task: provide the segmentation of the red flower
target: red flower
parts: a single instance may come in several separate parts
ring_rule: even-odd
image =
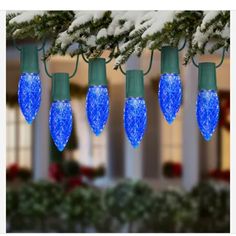
[[[57,163],[52,163],[51,165],[50,163],[49,170],[49,177],[53,180],[57,182],[60,182],[63,178],[63,173],[61,169],[61,166]]]
[[[173,164],[172,168],[174,176],[176,177],[180,177],[182,174],[182,168],[181,164],[177,163],[173,163]]]
[[[208,177],[218,180],[222,180],[225,181],[230,182],[230,171],[228,170],[223,171],[218,169],[216,169],[212,171],[208,174]]]
[[[163,166],[163,173],[165,177],[172,178],[177,177],[181,177],[182,173],[182,165],[179,163],[177,163],[169,161],[167,162],[165,162]]]
[[[82,166],[81,165],[80,170],[81,175],[86,177],[90,179],[94,178],[95,174],[95,172],[94,168],[90,167]]]
[[[80,187],[84,185],[82,179],[82,177],[70,177],[72,178],[68,178],[67,183],[67,191],[70,191],[77,187]]]
[[[14,180],[17,176],[19,172],[19,168],[18,164],[14,163],[7,167],[6,174],[7,180]]]

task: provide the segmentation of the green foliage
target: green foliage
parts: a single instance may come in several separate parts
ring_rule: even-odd
[[[41,218],[48,216],[52,216],[56,214],[56,209],[61,202],[63,198],[63,193],[62,188],[58,185],[53,184],[48,182],[41,182],[37,183],[31,183],[22,187],[22,189],[19,193],[18,196],[19,200],[19,204],[18,208],[20,213],[28,217],[32,217]]]
[[[152,192],[151,188],[142,182],[137,181],[125,181],[118,184],[113,188],[107,190],[105,197],[105,201],[107,206],[107,209],[112,216],[116,218],[123,223],[126,222],[133,222],[137,220],[141,220],[146,217],[147,212],[147,208],[150,207],[150,202],[146,200],[152,197]]]
[[[56,184],[48,183],[44,182],[32,183],[17,190],[7,190],[7,218],[9,226],[9,231],[20,232],[84,232],[88,229],[98,232],[145,232],[147,233],[156,232],[229,232],[229,212],[230,208],[229,203],[229,189],[219,184],[203,183],[198,186],[188,193],[178,190],[171,189],[155,192],[147,185],[143,182],[126,180],[117,184],[117,185],[104,191],[89,187],[90,188],[79,187],[68,193],[63,193],[61,187]]]
[[[99,212],[101,208],[101,201],[100,196],[101,196],[98,190],[95,190],[91,188],[76,188],[76,189],[69,193],[65,198],[60,210],[61,215],[62,219],[68,221],[66,222],[70,222],[68,225],[72,226],[72,230],[75,227],[74,222],[78,223],[81,231],[84,231],[85,227],[88,226],[94,225],[100,216]]]
[[[151,200],[151,206],[149,210],[149,216],[144,220],[143,225],[142,231],[155,232],[169,233],[178,232],[193,232],[192,229],[196,221],[197,214],[196,213],[197,207],[195,202],[185,193],[180,191],[174,190],[166,190],[155,194]]]
[[[198,209],[198,214],[196,226],[201,225],[201,227],[196,227],[195,230],[197,232],[212,232],[212,229],[214,229],[214,232],[226,232],[229,230],[230,218],[229,188],[222,185],[214,185],[214,183],[203,183],[192,190],[191,196],[196,202],[198,206],[197,211]]]
[[[41,15],[35,15],[32,20],[19,23],[9,23],[16,15],[7,15],[7,39],[22,39],[33,38],[37,40],[41,40],[47,38],[52,42],[46,54],[46,58],[57,53],[63,55],[70,51],[71,56],[78,54],[85,53],[87,57],[91,56],[96,57],[100,55],[103,51],[107,49],[111,51],[110,57],[117,59],[114,68],[116,69],[122,64],[126,62],[132,53],[136,52],[140,56],[145,48],[153,49],[159,49],[164,45],[178,46],[183,39],[187,41],[187,50],[185,56],[185,63],[186,65],[195,54],[202,54],[206,52],[212,53],[220,48],[224,48],[228,50],[230,43],[229,36],[225,37],[223,33],[230,23],[230,11],[219,11],[216,16],[206,23],[204,29],[200,29],[201,33],[208,35],[201,46],[194,42],[194,36],[197,30],[201,25],[205,16],[203,11],[179,11],[170,22],[165,22],[164,26],[153,32],[144,36],[142,35],[149,27],[155,23],[155,14],[158,14],[158,11],[150,11],[153,18],[144,18],[137,24],[136,20],[131,21],[125,14],[120,13],[118,21],[114,23],[118,13],[110,11],[106,11],[97,18],[90,17],[91,12],[55,11],[48,11]],[[114,32],[100,38],[96,38],[101,29],[108,29],[113,27],[117,27]],[[72,25],[79,15],[85,18],[80,24]],[[73,49],[69,47],[78,42],[82,47],[78,49]],[[212,43],[211,48],[206,50],[206,45],[211,41]],[[118,45],[123,45],[122,50],[117,50],[113,53]],[[62,44],[61,39],[62,34],[66,39]],[[90,43],[90,38],[94,38],[94,43]]]
[[[80,167],[77,161],[73,160],[64,160],[62,164],[63,173],[64,173],[66,177],[71,177],[76,176],[78,175],[80,171]]]
[[[10,219],[16,215],[17,215],[19,199],[18,200],[18,195],[16,190],[11,190],[7,189],[6,198],[6,213],[8,218]]]
[[[42,181],[37,183],[29,183],[25,185],[18,191],[10,190],[7,191],[7,218],[10,222],[10,227],[14,230],[18,231],[19,230],[32,230],[45,231],[49,222],[49,219],[56,217],[57,207],[61,204],[64,194],[61,187],[58,185],[47,182]]]

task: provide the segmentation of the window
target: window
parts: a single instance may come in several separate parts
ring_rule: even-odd
[[[107,129],[105,128],[100,136],[96,137],[92,132],[88,124],[85,108],[85,99],[76,100],[78,99],[72,99],[71,103],[74,117],[74,122],[76,129],[79,146],[76,150],[73,151],[73,158],[78,161],[81,165],[96,167],[103,165],[106,165],[107,159]]]
[[[168,124],[165,119],[161,119],[161,131],[162,139],[161,137],[162,155],[162,164],[169,162],[175,163],[182,164],[182,122],[183,111],[182,113],[183,108],[181,107],[174,121],[171,125]]]
[[[23,167],[31,168],[32,166],[32,126],[28,125],[20,111],[19,107],[18,106],[10,107],[7,106],[7,131],[6,129],[7,135],[7,160],[6,162],[7,166],[11,164],[16,163],[20,166]]]

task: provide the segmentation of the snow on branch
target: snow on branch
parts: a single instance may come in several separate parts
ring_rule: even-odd
[[[35,16],[42,16],[47,12],[43,11],[25,11],[27,12],[23,12],[18,15],[9,21],[10,24],[14,24],[15,23],[19,24],[32,21],[33,20]]]
[[[68,48],[75,43],[83,44],[83,51],[88,57],[97,55],[102,51],[107,49],[113,51],[119,44],[120,50],[111,55],[116,59],[114,67],[116,68],[120,65],[126,62],[132,53],[141,54],[144,48],[148,48],[152,50],[158,49],[165,45],[177,46],[184,38],[187,42],[187,49],[185,57],[186,64],[194,54],[200,53],[204,53],[206,45],[209,41],[213,41],[213,47],[207,51],[211,53],[222,47],[228,48],[230,44],[230,11],[155,11],[150,11],[56,11],[40,11],[10,12],[7,16],[7,38],[23,38],[32,37],[36,39],[49,38],[52,40],[52,44],[48,51],[48,55],[59,53],[64,54],[68,52]],[[73,55],[81,53],[79,50],[71,48],[70,53]]]
[[[82,25],[86,25],[84,24],[91,22],[95,22],[102,18],[104,15],[106,11],[78,11],[77,13],[76,11],[75,17],[73,21],[69,27],[68,30],[68,32],[72,32],[74,29],[78,28]]]
[[[166,23],[171,22],[173,21],[176,14],[176,12],[174,11],[159,11],[157,15],[157,13],[153,16],[148,24],[151,26],[146,30],[144,32],[142,35],[142,38],[146,38],[146,37],[154,34],[162,30]]]

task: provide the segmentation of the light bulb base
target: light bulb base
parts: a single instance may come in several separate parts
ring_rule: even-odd
[[[91,58],[93,59],[89,59],[89,86],[103,85],[107,85],[106,70],[106,62],[104,58]]]
[[[70,100],[70,89],[69,78],[69,74],[67,73],[54,73],[52,76],[52,100],[55,101]]]
[[[165,46],[161,48],[161,74],[170,73],[180,74],[179,65],[179,61],[178,48],[176,47],[169,46]]]
[[[127,70],[126,73],[126,98],[131,97],[144,97],[144,78],[143,71],[141,70]]]
[[[20,57],[21,66],[20,64],[21,69],[21,73],[39,73],[38,55],[38,53],[37,46],[34,44],[28,44],[23,46],[22,45]]]
[[[201,90],[217,90],[216,77],[216,68],[215,63],[207,62],[203,62],[205,63],[199,63],[198,76],[198,89]]]

